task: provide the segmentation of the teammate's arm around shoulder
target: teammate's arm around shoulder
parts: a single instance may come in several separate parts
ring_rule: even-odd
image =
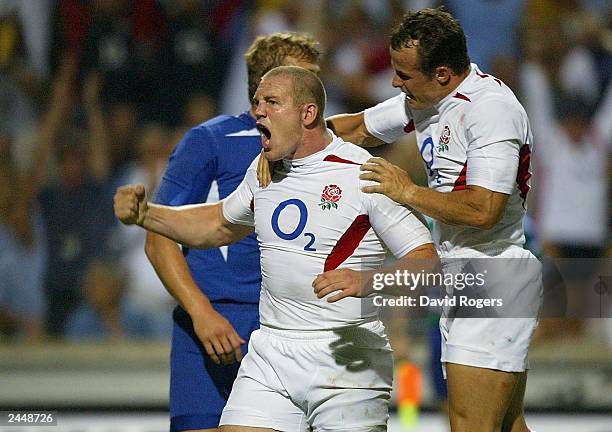
[[[382,146],[382,145],[386,144],[384,141],[373,136],[368,130],[365,123],[364,113],[363,111],[355,114],[341,114],[332,116],[326,119],[327,125],[333,132],[344,140],[365,148]]]
[[[121,186],[115,194],[114,201],[115,215],[121,222],[128,225],[137,224],[148,230],[169,238],[189,247],[200,248],[218,247],[232,243],[248,235],[253,231],[252,227],[230,223],[223,215],[223,203],[190,205],[173,207],[150,203],[146,202],[145,189],[142,184]]]
[[[365,172],[361,176],[361,180],[369,180],[377,183],[365,187],[361,190],[367,193],[379,193],[387,196],[400,204],[408,206],[441,222],[451,225],[461,225],[484,229],[491,229],[501,218],[505,209],[509,194],[495,191],[475,184],[468,184],[464,190],[448,192],[440,192],[429,188],[416,185],[405,171],[381,158],[372,158],[360,168]]]

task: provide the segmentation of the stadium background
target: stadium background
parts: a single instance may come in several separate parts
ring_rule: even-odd
[[[461,0],[440,2],[424,0],[356,1],[125,0],[0,0],[0,409],[53,409],[61,411],[61,430],[166,430],[168,343],[172,303],[144,256],[142,231],[119,226],[112,218],[112,193],[118,185],[138,181],[154,187],[175,144],[187,129],[219,113],[239,113],[248,107],[244,51],[255,35],[285,30],[308,31],[322,43],[322,74],[329,100],[327,114],[358,111],[393,95],[386,37],[403,10],[444,4],[457,16],[466,31],[471,60],[512,87],[528,110],[536,138],[534,178],[529,198],[529,247],[540,256],[591,258],[609,257],[609,212],[612,46],[612,6],[605,0]],[[595,319],[549,319],[542,323],[531,350],[532,370],[526,396],[528,415],[538,431],[612,431],[612,321]],[[398,361],[419,364],[423,373],[423,409],[427,412],[415,430],[444,430],[433,385],[429,379],[430,350],[426,339],[434,318],[393,315],[388,324]],[[411,137],[379,152],[424,179],[420,159]],[[601,317],[611,316],[606,288],[600,294]],[[106,328],[91,317],[93,308],[106,316]],[[402,430],[394,417],[392,431]],[[121,410],[122,417],[107,415]]]

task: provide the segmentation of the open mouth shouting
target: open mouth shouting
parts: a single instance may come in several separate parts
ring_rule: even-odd
[[[258,129],[261,134],[261,140],[264,151],[269,151],[270,147],[269,145],[271,136],[271,133],[269,129],[264,125],[258,122],[256,124],[256,128]]]

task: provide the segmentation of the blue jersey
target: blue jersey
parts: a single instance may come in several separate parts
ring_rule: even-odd
[[[260,134],[256,128],[254,118],[246,112],[238,116],[218,116],[191,129],[176,147],[172,155],[155,199],[157,203],[174,206],[216,201],[226,198],[241,182],[249,165],[261,150],[261,141]],[[261,278],[258,244],[254,233],[238,242],[227,247],[204,250],[182,248],[195,282],[212,302],[258,303],[260,290]]]

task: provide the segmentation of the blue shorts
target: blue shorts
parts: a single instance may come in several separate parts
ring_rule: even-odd
[[[429,364],[429,369],[431,381],[434,389],[434,395],[437,403],[438,402],[446,401],[448,397],[446,381],[444,377],[441,361],[441,350],[442,338],[438,323],[434,325],[428,322],[427,331],[427,339],[430,353]]]
[[[181,307],[177,307],[173,314],[174,323],[170,367],[170,414],[171,420],[170,431],[175,432],[194,429],[216,428],[228,398],[240,364],[224,365],[216,365],[210,358],[194,333],[191,318]],[[246,354],[250,334],[259,327],[259,312],[257,304],[213,303],[214,308],[232,324],[240,336],[248,342],[242,346],[242,353]]]

